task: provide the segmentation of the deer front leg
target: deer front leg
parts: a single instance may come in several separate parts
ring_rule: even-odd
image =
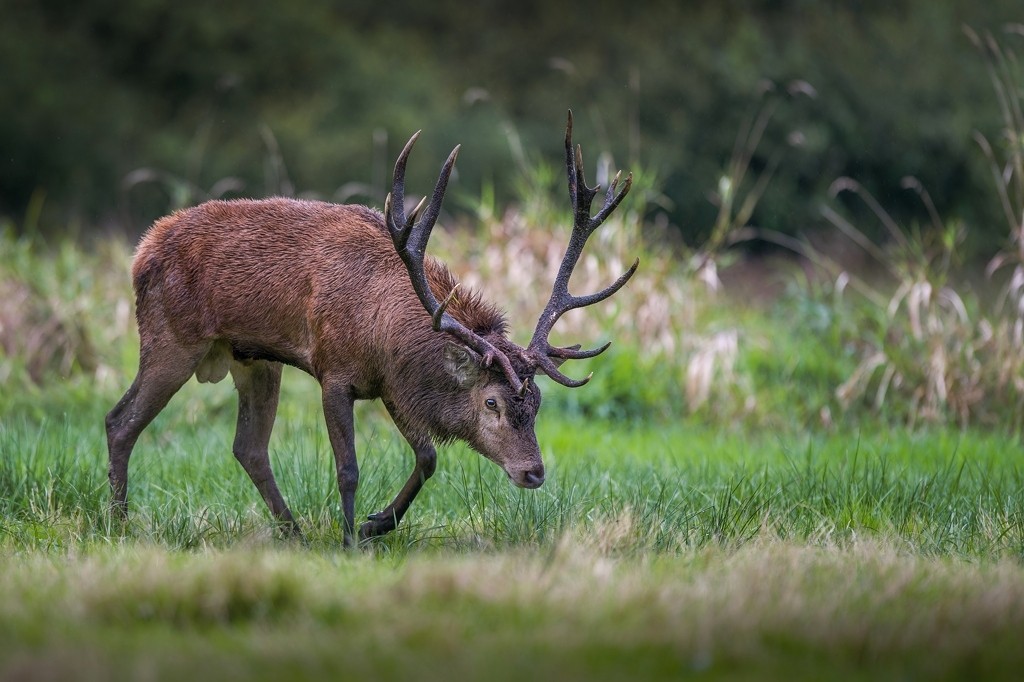
[[[353,403],[353,397],[347,385],[343,382],[325,382],[323,384],[323,404],[328,432],[334,454],[344,527],[344,546],[353,547],[355,497],[359,479],[359,473],[355,449]]]
[[[368,521],[362,524],[359,534],[361,541],[388,533],[396,528],[427,479],[431,477],[435,471],[437,455],[435,449],[428,436],[414,432],[402,421],[393,405],[385,400],[385,406],[399,430],[412,447],[415,459],[414,468],[409,478],[392,502],[384,509],[368,517]]]
[[[385,534],[395,529],[403,517],[425,482],[434,472],[436,465],[436,451],[433,445],[428,442],[412,446],[415,457],[415,466],[408,480],[392,502],[383,510],[369,516],[369,520],[361,525],[359,534],[361,540]]]

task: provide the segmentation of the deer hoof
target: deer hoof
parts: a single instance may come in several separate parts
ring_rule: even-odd
[[[394,530],[396,526],[394,517],[383,512],[379,512],[369,516],[369,520],[361,525],[359,531],[359,536],[361,541],[380,536]]]
[[[288,540],[293,540],[304,544],[308,544],[306,538],[299,525],[293,520],[279,523],[278,528],[282,536]]]

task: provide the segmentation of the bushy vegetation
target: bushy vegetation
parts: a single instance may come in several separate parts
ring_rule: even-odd
[[[572,106],[620,166],[652,168],[662,180],[663,201],[653,205],[691,245],[705,241],[717,210],[706,198],[716,189],[738,127],[762,96],[777,100],[778,113],[753,161],[758,168],[777,167],[772,190],[757,207],[755,223],[793,235],[823,226],[817,208],[834,178],[851,175],[876,195],[893,195],[889,207],[901,220],[917,210],[913,198],[893,193],[901,177],[914,174],[932,192],[942,215],[971,225],[969,248],[985,251],[1000,232],[996,202],[976,200],[992,191],[971,133],[995,134],[1000,121],[982,62],[961,28],[1000,34],[1021,17],[1013,0],[861,2],[751,1],[659,2],[639,8],[620,3],[511,2],[391,2],[386,12],[373,3],[310,0],[300,3],[249,2],[244,9],[192,1],[149,0],[122,6],[102,0],[76,3],[5,1],[0,37],[0,149],[0,214],[20,219],[35,198],[60,227],[71,218],[136,234],[152,219],[173,207],[217,195],[307,192],[321,196],[381,200],[388,164],[409,134],[420,127],[429,132],[420,143],[425,157],[438,157],[459,141],[466,146],[455,187],[472,197],[490,183],[503,206],[515,195],[519,147],[557,155],[563,111]],[[429,172],[413,169],[411,179],[426,182]]]

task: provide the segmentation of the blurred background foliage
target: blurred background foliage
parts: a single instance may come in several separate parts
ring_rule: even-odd
[[[964,27],[1003,36],[1007,26],[1022,19],[1018,0],[730,0],[574,3],[528,0],[348,2],[321,0],[208,3],[195,0],[0,0],[0,215],[25,228],[113,230],[135,234],[167,210],[212,196],[295,194],[380,204],[394,156],[413,130],[425,129],[409,180],[413,186],[429,187],[442,157],[457,143],[464,144],[449,211],[477,211],[482,196],[501,206],[522,195],[521,179],[541,163],[560,164],[565,109],[575,110],[592,162],[602,151],[609,166],[642,170],[657,180],[659,195],[648,203],[648,221],[672,227],[691,245],[709,239],[719,209],[713,205],[738,135],[755,112],[770,106],[771,116],[749,164],[753,172],[772,171],[771,187],[758,201],[750,223],[785,234],[806,234],[828,224],[819,212],[832,182],[852,176],[902,223],[921,215],[920,199],[900,187],[902,177],[913,176],[929,191],[942,218],[969,226],[965,249],[987,256],[1006,243],[1006,228],[974,130],[999,145],[1000,113],[982,55],[965,35]],[[845,210],[869,216],[862,203],[840,195]]]

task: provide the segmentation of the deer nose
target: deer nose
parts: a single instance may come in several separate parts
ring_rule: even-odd
[[[539,465],[531,470],[524,472],[523,477],[523,487],[532,489],[540,487],[545,482],[545,473],[543,465]]]

